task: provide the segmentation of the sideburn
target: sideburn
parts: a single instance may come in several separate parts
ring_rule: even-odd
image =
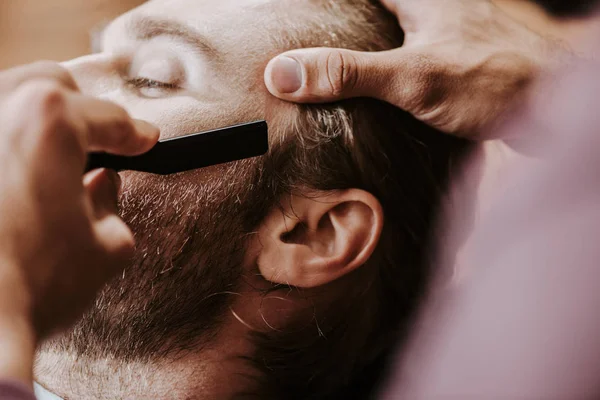
[[[58,340],[58,347],[87,358],[115,358],[120,360],[149,362],[191,351],[198,352],[218,334],[222,318],[232,301],[242,274],[248,211],[249,199],[254,186],[248,184],[256,169],[255,162],[249,160],[169,177],[163,177],[130,173],[123,177],[124,192],[120,202],[122,216],[132,229],[136,238],[136,251],[130,267],[106,286],[99,295],[93,308],[81,319],[70,333]]]

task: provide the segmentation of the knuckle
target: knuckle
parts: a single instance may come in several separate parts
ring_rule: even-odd
[[[343,53],[342,51],[335,50],[328,53],[326,57],[325,62],[328,84],[328,89],[331,95],[335,97],[341,96],[345,92],[353,88],[356,84],[358,76],[356,61],[351,55]]]
[[[33,106],[38,106],[43,110],[52,111],[57,107],[64,105],[65,99],[65,95],[60,85],[50,80],[36,80],[25,83],[21,86],[20,91],[27,101]]]
[[[130,117],[126,111],[119,107],[115,109],[114,115],[109,124],[107,128],[109,132],[107,132],[110,136],[112,140],[112,145],[119,147],[126,146],[130,139],[134,129]]]
[[[432,87],[435,80],[435,77],[438,73],[438,69],[436,63],[428,55],[416,54],[410,57],[406,60],[408,68],[414,72],[414,76],[413,83],[415,87],[423,90],[427,90]]]
[[[437,105],[443,98],[447,91],[445,87],[452,81],[452,73],[447,65],[434,58],[429,55],[423,54],[416,54],[407,58],[405,61],[406,70],[414,72],[408,85],[409,93],[407,100],[406,108],[412,111],[423,111]]]
[[[49,72],[53,72],[58,71],[58,74],[59,72],[64,69],[58,63],[53,61],[47,60],[42,60],[34,62],[32,65],[36,70]]]
[[[72,87],[76,87],[75,81],[70,73],[67,69],[56,62],[50,61],[39,61],[34,64],[35,69],[47,76],[55,79],[59,82],[67,86]]]
[[[30,111],[28,120],[22,126],[29,137],[35,138],[36,148],[42,151],[49,151],[60,146],[61,150],[74,156],[85,157],[81,150],[82,143],[80,138],[84,136],[85,126],[76,114],[71,113],[68,109],[67,96],[62,86],[53,80],[38,80],[25,83],[19,88],[21,99]]]
[[[66,101],[65,94],[60,85],[52,81],[46,80],[40,80],[38,81],[31,81],[24,84],[19,88],[17,96],[33,113],[37,115],[38,121],[42,127],[42,133],[47,133],[64,119],[64,109]]]
[[[0,72],[0,91],[7,93],[14,91],[24,84],[36,80],[48,80],[53,81],[67,88],[76,90],[77,86],[73,78],[67,70],[56,62],[44,61],[39,61],[34,63]]]

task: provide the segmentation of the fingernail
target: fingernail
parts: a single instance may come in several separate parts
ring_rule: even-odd
[[[154,137],[159,135],[159,129],[155,126],[145,121],[141,120],[134,119],[133,122],[135,127],[137,131],[145,135],[146,136]]]
[[[289,57],[283,56],[278,56],[273,62],[271,73],[271,78],[275,87],[278,92],[287,94],[296,92],[302,87],[303,79],[302,67],[299,62]]]

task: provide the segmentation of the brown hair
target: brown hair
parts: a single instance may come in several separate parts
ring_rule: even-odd
[[[285,330],[254,334],[257,350],[250,361],[262,372],[259,398],[315,399],[348,397],[343,391],[351,382],[364,374],[392,350],[396,341],[403,338],[427,283],[431,268],[427,255],[427,246],[436,214],[453,164],[466,147],[464,142],[444,135],[415,120],[412,116],[388,104],[369,99],[357,99],[324,106],[298,106],[294,122],[274,126],[274,136],[279,138],[257,174],[254,184],[263,188],[256,193],[269,193],[270,199],[260,198],[250,204],[274,204],[286,193],[300,194],[307,187],[323,191],[358,187],[375,195],[384,207],[385,227],[376,252],[366,264],[345,278],[319,289],[300,291],[312,304],[300,318]],[[328,11],[320,16],[336,22],[326,24],[328,31],[318,35],[320,21],[316,21],[291,44],[300,47],[326,45],[364,50],[382,50],[401,46],[402,33],[391,16],[370,1],[338,1],[316,0],[309,3]],[[273,290],[288,289],[277,286]]]

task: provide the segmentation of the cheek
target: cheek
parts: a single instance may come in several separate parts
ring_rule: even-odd
[[[257,107],[256,102],[250,102],[248,98],[243,102],[234,102],[222,101],[209,103],[190,97],[173,97],[154,99],[147,99],[123,93],[114,93],[100,96],[105,99],[114,102],[125,108],[133,118],[148,121],[161,129],[161,139],[165,139],[208,130],[264,118],[264,113],[259,111],[265,106],[261,103]]]
[[[223,106],[209,105],[187,98],[140,99],[136,98],[132,99],[123,97],[115,99],[109,99],[116,102],[125,108],[133,118],[144,120],[153,124],[160,128],[161,132],[161,139],[165,139],[217,128],[226,125],[228,121],[226,117],[227,113]]]

